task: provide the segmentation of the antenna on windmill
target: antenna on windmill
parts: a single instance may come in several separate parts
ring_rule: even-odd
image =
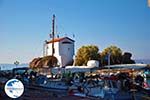
[[[59,35],[57,33],[57,38],[59,38]]]
[[[47,44],[47,40],[45,40],[43,46],[43,57],[46,56],[47,56],[47,52],[48,48]]]
[[[65,37],[67,37],[67,34],[65,32]]]
[[[73,34],[73,38],[75,38],[75,34]]]
[[[58,27],[56,24],[56,30],[57,38],[59,38]]]
[[[57,24],[56,26],[56,35],[58,31],[58,29]]]

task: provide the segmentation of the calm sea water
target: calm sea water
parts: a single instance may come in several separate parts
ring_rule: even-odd
[[[138,59],[134,61],[137,63],[139,63],[150,64],[150,59]]]
[[[28,67],[30,65],[28,64],[20,64],[17,66],[13,64],[0,64],[0,70],[10,70],[14,68],[24,67]],[[139,60],[135,60],[137,64],[138,63],[150,64],[150,59],[141,59]]]
[[[15,68],[28,67],[30,65],[28,64],[20,64],[17,66],[13,64],[0,64],[0,70],[13,70],[11,69]]]

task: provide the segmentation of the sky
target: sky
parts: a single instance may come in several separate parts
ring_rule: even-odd
[[[122,49],[123,52],[131,52],[133,55],[133,59],[150,59],[150,6],[149,8],[147,0],[0,0],[0,63],[12,63],[17,60],[22,63],[26,63],[30,62],[33,58],[37,57],[42,56],[43,52],[43,44],[45,40],[50,40],[49,34],[51,33],[52,14],[56,14],[57,35],[63,36],[67,36],[75,40],[75,51],[77,52],[78,48],[84,45],[97,45],[101,53],[106,47],[111,45],[115,45]],[[72,37],[74,33],[75,37]]]

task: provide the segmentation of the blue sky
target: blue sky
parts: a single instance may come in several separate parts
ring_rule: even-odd
[[[121,48],[124,52],[128,51],[133,54],[133,58],[140,59],[150,59],[150,14],[150,8],[148,8],[147,0],[0,0],[0,48],[0,63],[13,63],[16,59],[22,63],[26,63],[31,61],[35,57],[42,56],[42,52],[43,44],[44,40],[50,39],[48,34],[51,32],[51,23],[52,15],[56,14],[57,30],[60,36],[68,36],[72,38],[72,35],[75,34],[75,48],[76,50],[83,45],[92,44],[97,45],[101,51],[105,48],[111,45],[115,45]]]

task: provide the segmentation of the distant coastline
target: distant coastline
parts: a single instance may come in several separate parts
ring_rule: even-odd
[[[137,63],[150,64],[150,59],[135,59],[136,64]]]
[[[13,64],[0,64],[0,70],[13,70],[11,69],[18,67],[16,68],[21,67],[28,67],[30,65],[28,64],[20,64],[17,66]]]

